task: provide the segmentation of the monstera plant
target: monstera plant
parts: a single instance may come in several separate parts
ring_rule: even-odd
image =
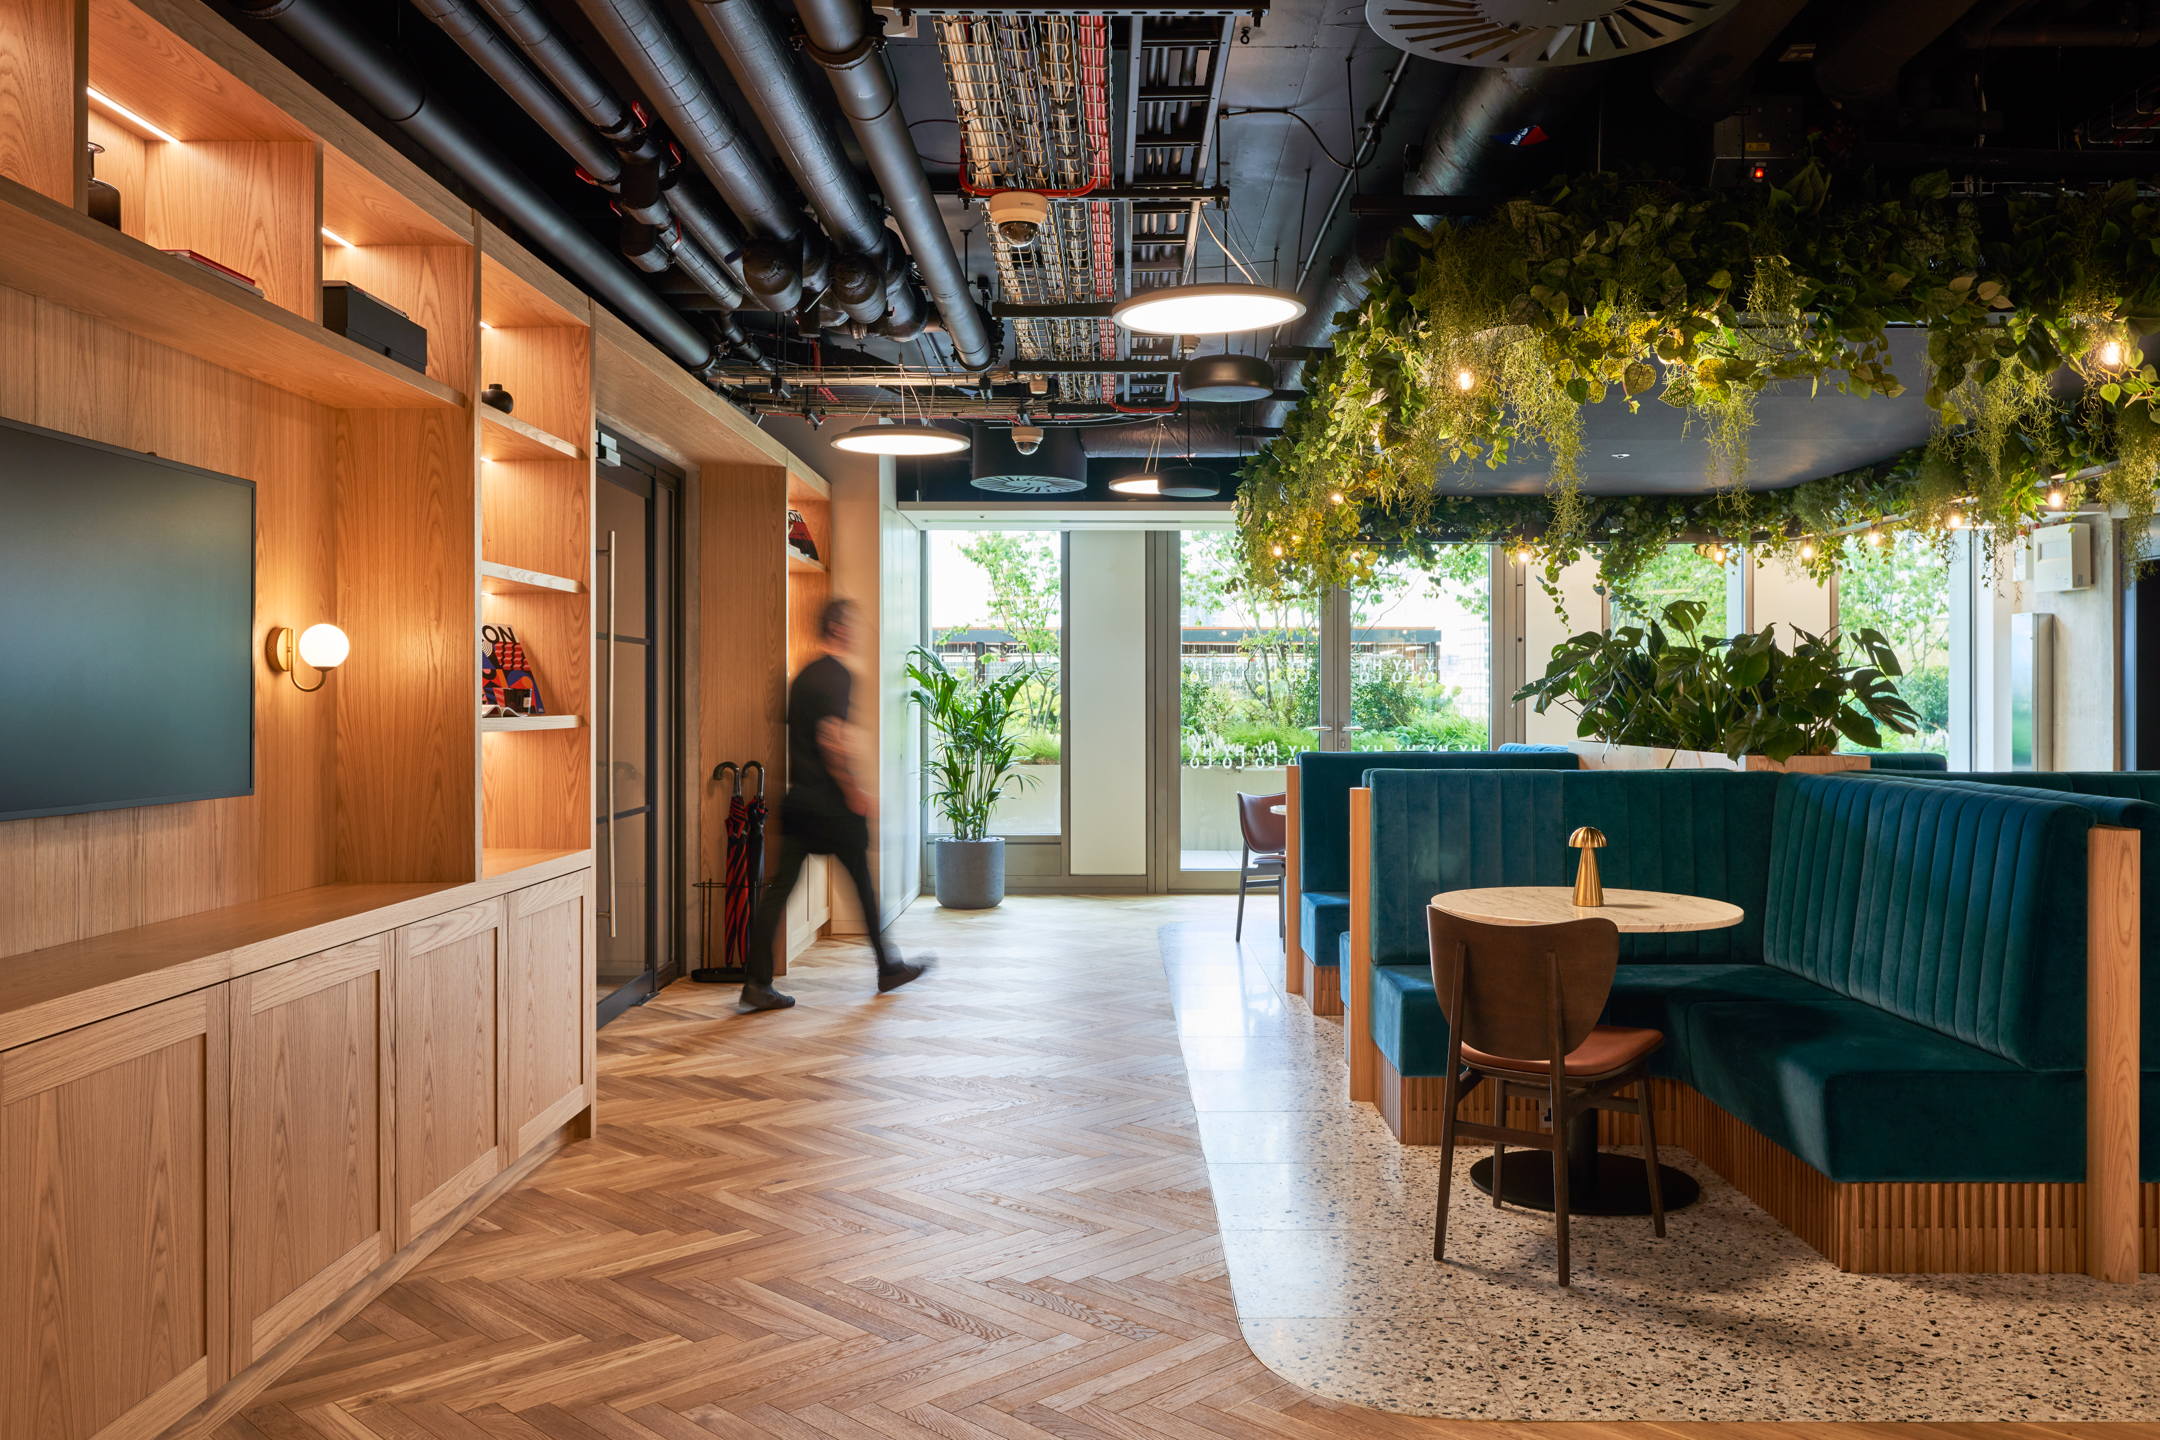
[[[1534,700],[1537,714],[1557,702],[1579,714],[1578,734],[1613,744],[1723,753],[1735,759],[1753,753],[1782,763],[1797,755],[1828,755],[1841,740],[1869,749],[1881,747],[1883,729],[1912,734],[1919,716],[1893,684],[1902,670],[1888,642],[1875,629],[1817,635],[1795,629],[1790,651],[1776,645],[1773,627],[1731,638],[1701,633],[1708,607],[1698,601],[1679,601],[1645,624],[1579,634],[1554,649],[1546,675],[1517,692],[1516,701]]]

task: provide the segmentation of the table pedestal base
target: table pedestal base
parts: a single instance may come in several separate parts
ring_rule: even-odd
[[[1580,1165],[1570,1170],[1570,1214],[1602,1216],[1649,1216],[1651,1207],[1645,1166],[1640,1158],[1602,1152],[1595,1155],[1594,1177],[1582,1175]],[[1554,1209],[1550,1152],[1510,1149],[1505,1160],[1503,1198],[1508,1204],[1549,1213]],[[1670,1213],[1698,1200],[1701,1188],[1691,1176],[1669,1165],[1659,1165],[1664,1209]],[[1493,1161],[1489,1156],[1471,1166],[1471,1180],[1482,1193],[1491,1194]]]

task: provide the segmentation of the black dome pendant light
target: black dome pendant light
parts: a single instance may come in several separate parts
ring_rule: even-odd
[[[1199,356],[1185,363],[1180,372],[1181,391],[1186,399],[1212,403],[1244,403],[1268,400],[1273,394],[1275,386],[1272,367],[1258,356],[1230,353]]]
[[[1186,432],[1186,463],[1159,471],[1157,493],[1166,499],[1214,499],[1220,492],[1220,479],[1212,470],[1192,464],[1191,425],[1191,398],[1188,393],[1183,406]]]

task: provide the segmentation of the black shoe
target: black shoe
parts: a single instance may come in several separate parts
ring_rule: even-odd
[[[793,1007],[796,1002],[794,997],[777,991],[767,985],[763,986],[744,984],[739,998],[741,1004],[753,1011],[778,1010]]]
[[[899,963],[879,969],[878,987],[879,993],[886,993],[907,984],[923,975],[935,963],[936,955],[925,955],[920,961]]]

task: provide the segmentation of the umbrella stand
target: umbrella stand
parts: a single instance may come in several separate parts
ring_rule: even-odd
[[[722,783],[730,772],[734,773],[726,820],[725,880],[700,880],[696,886],[703,892],[704,958],[709,962],[713,957],[712,890],[723,890],[721,965],[707,965],[693,970],[690,979],[701,984],[742,983],[746,978],[742,959],[747,950],[747,921],[743,926],[745,933],[740,943],[737,937],[738,895],[745,866],[745,833],[749,809],[743,793],[744,766],[722,761],[713,771],[712,782]],[[759,765],[760,791],[762,795],[763,766]]]

